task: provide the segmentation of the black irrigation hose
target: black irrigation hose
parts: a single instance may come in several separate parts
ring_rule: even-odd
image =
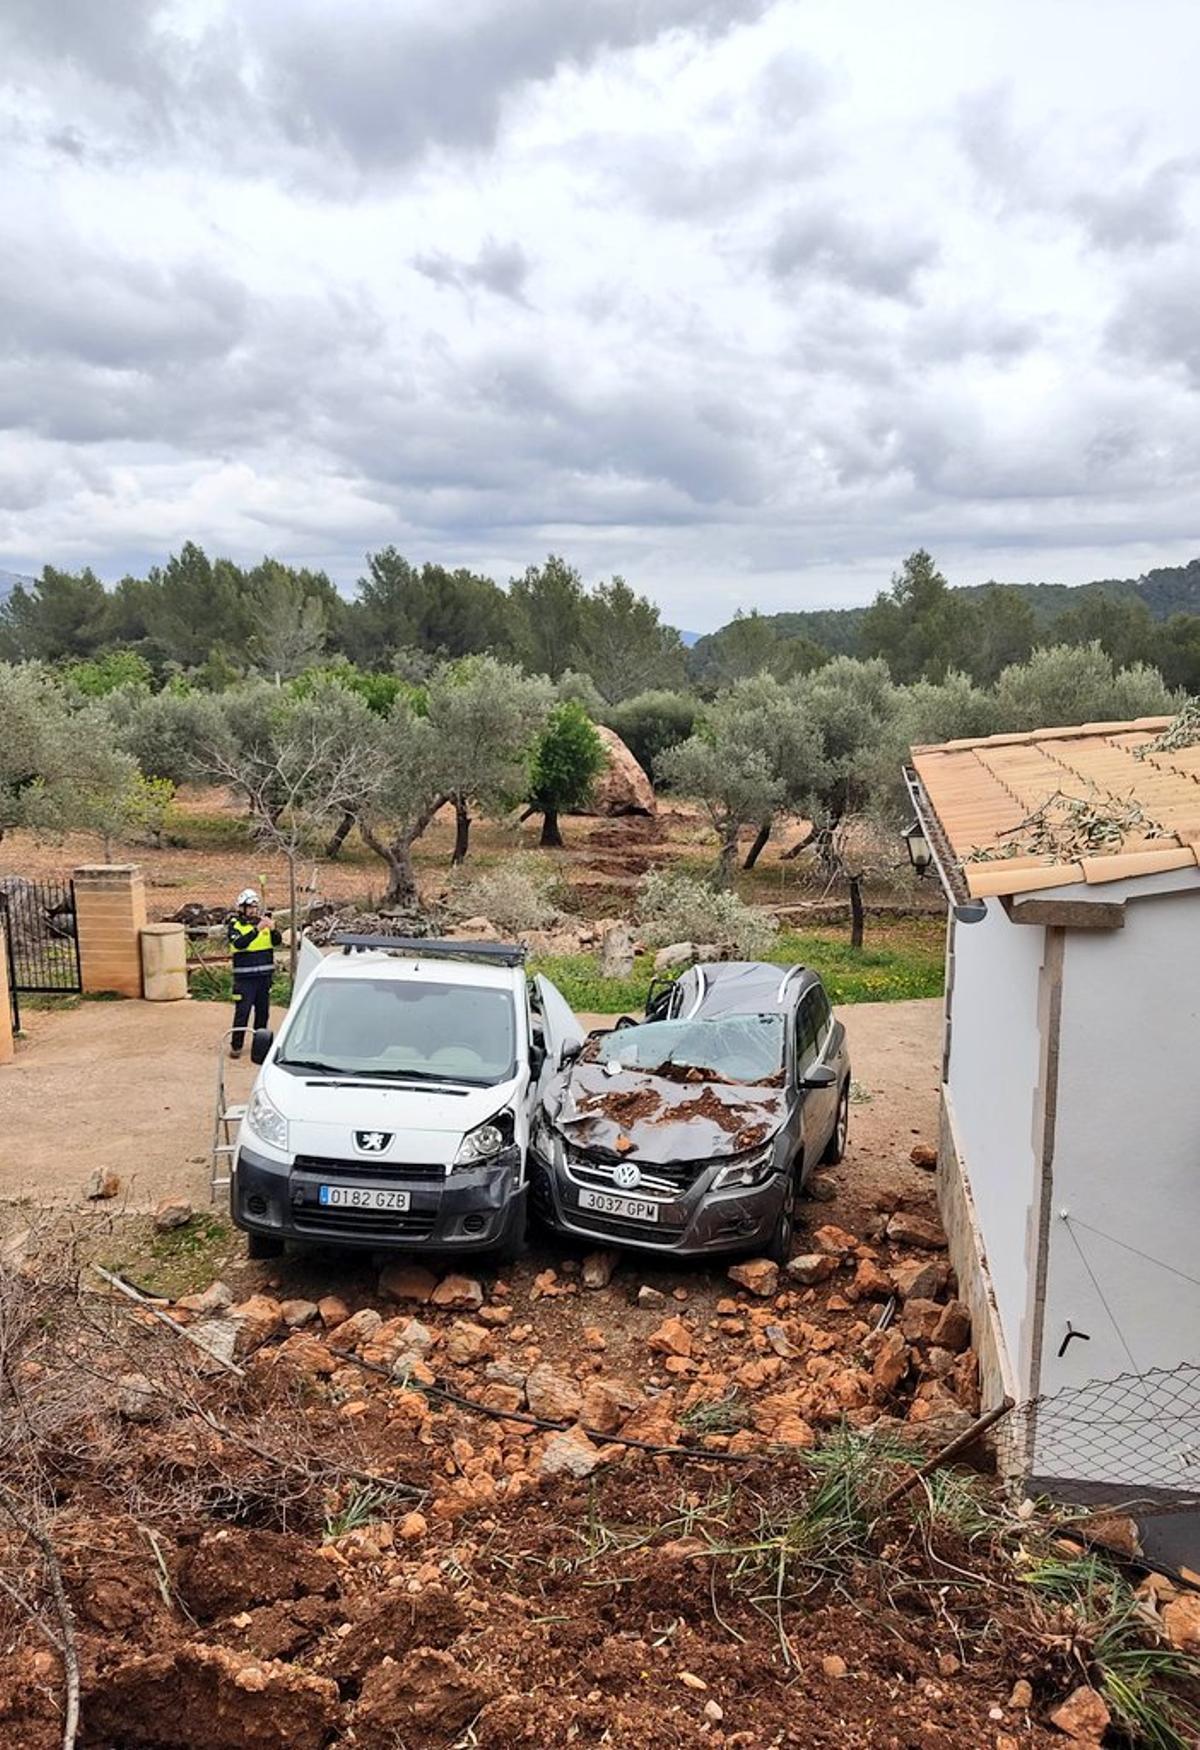
[[[419,1384],[412,1388],[461,1408],[495,1420],[519,1423],[548,1431],[563,1432],[575,1427],[599,1444],[620,1445],[657,1455],[707,1462],[741,1463],[761,1460],[765,1454],[760,1450],[744,1453],[734,1453],[660,1444],[617,1434],[609,1434],[585,1425],[539,1417],[528,1412],[499,1409],[451,1390],[435,1382],[429,1385]],[[349,1351],[330,1346],[331,1354],[395,1384],[403,1384],[403,1379],[377,1363],[367,1361]]]

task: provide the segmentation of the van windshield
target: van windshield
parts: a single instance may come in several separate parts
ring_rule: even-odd
[[[513,997],[510,991],[436,982],[357,979],[313,979],[286,1036],[276,1065],[285,1069],[365,1076],[450,1081],[488,1087],[509,1079],[515,1074],[515,1019]]]

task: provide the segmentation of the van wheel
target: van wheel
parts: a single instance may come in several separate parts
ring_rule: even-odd
[[[843,1086],[839,1099],[834,1128],[821,1158],[825,1165],[838,1165],[845,1155],[848,1139],[849,1107],[849,1080]]]
[[[785,1266],[790,1259],[794,1234],[794,1205],[792,1196],[789,1188],[774,1229],[762,1255],[781,1266]]]
[[[248,1259],[261,1261],[280,1257],[284,1251],[284,1242],[280,1238],[255,1232],[247,1232],[246,1237]]]

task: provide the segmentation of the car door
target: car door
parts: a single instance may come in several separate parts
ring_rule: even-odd
[[[829,1052],[834,1040],[834,1024],[828,1000],[822,987],[813,984],[804,993],[798,1007],[796,1021],[796,1071],[802,1110],[802,1129],[806,1170],[810,1170],[822,1153],[835,1124],[839,1091],[836,1079],[827,1087],[805,1087],[804,1083],[814,1069],[827,1067],[836,1069],[836,1063],[829,1061]]]
[[[562,1067],[565,1054],[572,1048],[581,1047],[586,1037],[584,1029],[557,987],[541,974],[533,979],[535,1006],[541,1021],[545,1057],[534,1093],[536,1102],[548,1080]]]

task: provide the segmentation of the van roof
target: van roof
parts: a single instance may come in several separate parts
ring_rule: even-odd
[[[506,966],[478,961],[395,953],[391,951],[362,950],[349,954],[337,952],[324,955],[320,966],[314,969],[313,977],[323,979],[386,979],[400,981],[423,978],[431,982],[477,988],[516,990],[523,986],[525,975],[522,966]]]

